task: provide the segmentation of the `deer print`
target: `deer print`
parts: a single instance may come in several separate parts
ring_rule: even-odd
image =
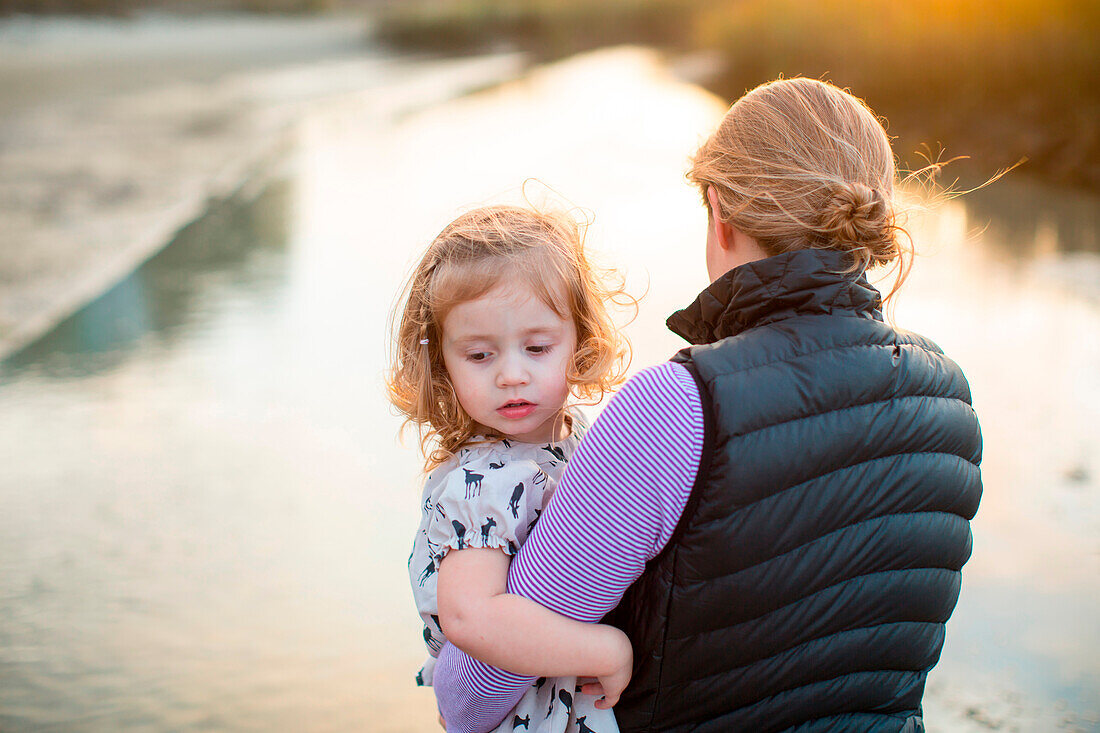
[[[504,467],[504,461],[500,462],[489,462],[489,469],[494,470],[500,469]]]
[[[442,648],[442,641],[435,639],[430,630],[426,625],[423,631],[423,637],[426,644],[433,653],[438,653]]]
[[[558,697],[566,707],[567,710],[571,708],[572,703],[573,699],[569,692],[563,689],[558,692]]]
[[[481,526],[481,537],[483,545],[487,545],[489,541],[490,528],[497,526],[494,518],[490,517],[486,517],[486,523]]]
[[[547,679],[546,677],[541,677],[536,680],[535,685],[536,690],[541,690],[542,686],[546,683]]]
[[[521,725],[528,730],[530,730],[529,726],[530,722],[530,716],[528,715],[521,719],[518,715],[515,715],[512,722],[513,730],[514,730]]]
[[[445,519],[446,515],[445,511],[441,503],[436,503],[435,508],[436,511],[439,515],[440,519]]]
[[[430,514],[432,510],[432,503],[430,497],[425,497],[423,507],[424,512]]]
[[[579,727],[578,729],[578,733],[597,733],[595,731],[585,724],[586,716],[581,716],[576,719],[576,722]]]
[[[559,461],[565,461],[564,450],[558,446],[554,446],[547,444],[549,445],[543,446],[543,450],[547,451]],[[555,465],[552,461],[550,465]]]
[[[513,556],[518,553],[519,548],[510,540],[508,542],[508,554]]]
[[[426,568],[422,572],[419,577],[419,586],[422,587],[428,578],[435,573],[435,565],[434,560],[431,560]]]
[[[512,445],[511,441],[507,439],[502,439],[501,442],[505,447],[511,449]]]
[[[532,476],[532,481],[533,485],[538,486],[545,484],[547,480],[547,475],[543,471],[539,470]]]
[[[477,473],[463,467],[465,474],[465,499],[469,499],[480,494],[481,486],[481,481],[485,475]]]
[[[418,686],[424,686],[423,672],[422,670],[417,672],[416,678],[416,682]]]
[[[439,554],[439,547],[438,543],[434,543],[428,536],[426,531],[423,532],[429,553],[429,555],[434,557]]]
[[[452,524],[458,541],[458,545],[457,549],[461,550],[465,548],[464,538],[466,530],[465,526],[456,520],[452,520]]]
[[[518,513],[519,501],[523,494],[524,490],[524,484],[521,482],[515,486],[509,502],[509,508],[514,518],[518,518]]]
[[[528,525],[527,529],[528,535],[530,533],[537,522],[543,510],[534,509],[535,516],[532,520]]]
[[[556,689],[552,686],[550,698],[550,703],[546,714],[543,718],[549,718],[553,710],[554,704],[554,690]]]

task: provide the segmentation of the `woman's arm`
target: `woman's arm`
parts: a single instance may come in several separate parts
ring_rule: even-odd
[[[647,369],[634,376],[608,404],[573,455],[554,496],[532,534],[510,566],[507,589],[579,621],[597,621],[620,600],[623,592],[641,573],[646,562],[656,556],[671,536],[690,494],[702,450],[703,421],[700,397],[693,379],[683,366],[669,363]],[[437,700],[452,732],[477,733],[494,729],[516,703],[532,680],[482,663],[445,644],[433,676]]]
[[[611,707],[630,678],[632,659],[631,646],[625,634],[611,626],[579,622],[556,613],[521,596],[507,593],[506,582],[510,558],[500,549],[476,548],[450,552],[441,563],[438,573],[437,598],[441,626],[448,640],[467,654],[485,663],[523,675],[597,677],[602,685],[607,699],[600,702],[599,707]]]

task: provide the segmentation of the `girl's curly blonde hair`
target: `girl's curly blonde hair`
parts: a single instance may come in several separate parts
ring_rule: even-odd
[[[417,426],[427,471],[445,461],[476,434],[483,431],[461,407],[444,363],[441,342],[443,320],[454,305],[481,297],[501,283],[521,283],[563,319],[572,317],[578,339],[567,381],[574,396],[591,405],[599,401],[607,391],[623,381],[629,361],[629,345],[619,333],[604,305],[608,302],[637,304],[623,289],[621,280],[608,284],[612,271],[598,271],[584,255],[582,227],[569,215],[510,206],[488,206],[467,212],[450,223],[433,241],[403,289],[404,309],[393,313],[391,367],[387,379],[388,397],[407,421]]]

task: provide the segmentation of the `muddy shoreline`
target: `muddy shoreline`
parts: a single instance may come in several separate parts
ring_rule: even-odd
[[[380,116],[435,103],[468,89],[511,78],[523,68],[520,57],[508,54],[473,57],[457,64],[423,59],[396,60],[369,44],[369,27],[360,17],[303,19],[220,16],[188,19],[151,15],[129,20],[70,18],[21,18],[0,23],[0,217],[4,233],[0,241],[0,360],[24,347],[152,256],[215,201],[235,196],[248,182],[268,176],[292,147],[297,125],[306,115],[354,95],[378,93]]]

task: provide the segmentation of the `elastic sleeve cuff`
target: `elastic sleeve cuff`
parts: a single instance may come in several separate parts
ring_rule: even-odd
[[[490,535],[487,540],[478,535],[474,540],[461,542],[456,538],[452,538],[441,545],[437,553],[433,558],[437,572],[443,558],[452,550],[477,549],[499,549],[509,556],[513,556],[519,551],[515,543],[503,537]]]

